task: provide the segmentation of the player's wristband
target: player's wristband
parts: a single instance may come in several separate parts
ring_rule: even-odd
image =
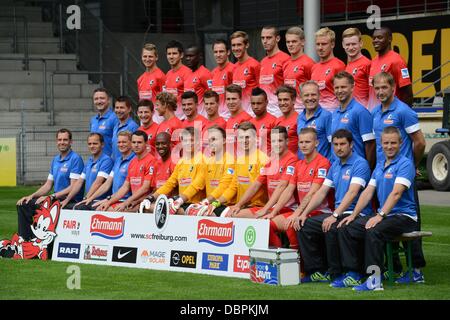
[[[221,202],[217,200],[216,200],[211,203],[215,208],[217,208],[221,206]]]

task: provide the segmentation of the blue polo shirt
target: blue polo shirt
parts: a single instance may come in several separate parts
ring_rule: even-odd
[[[112,110],[113,109],[109,109],[106,113],[101,116],[98,114],[92,117],[90,121],[90,133],[101,133],[104,139],[104,144],[103,153],[104,153],[110,156],[112,151],[112,143],[113,131],[115,126],[119,121],[116,115]]]
[[[331,134],[340,129],[346,129],[352,133],[353,141],[353,152],[366,159],[365,147],[364,143],[367,141],[374,140],[375,138],[373,131],[372,115],[365,107],[352,98],[346,109],[342,111],[342,105],[332,113]],[[331,152],[336,159],[333,148],[331,146]]]
[[[132,152],[128,157],[124,158],[122,156],[115,161],[112,169],[109,175],[109,176],[113,178],[112,190],[112,194],[116,193],[122,186],[124,183],[126,179],[128,172],[128,167],[131,161],[135,156],[135,153]],[[131,192],[129,192],[120,200],[124,200],[128,198],[131,194]]]
[[[111,157],[115,162],[115,159],[121,158],[121,154],[119,150],[117,145],[118,137],[118,133],[122,131],[129,131],[130,133],[134,133],[139,127],[134,120],[130,117],[129,117],[124,124],[120,124],[119,120],[118,122],[115,126],[113,131],[112,146],[112,153]]]
[[[347,160],[345,164],[342,164],[341,160],[334,161],[323,184],[335,189],[335,209],[339,206],[342,200],[349,189],[350,185],[354,183],[358,184],[362,187],[350,206],[346,209],[345,213],[351,213],[355,207],[361,193],[369,181],[371,175],[371,171],[368,163],[366,159],[361,157],[355,153],[353,153]],[[373,213],[370,204],[362,210],[361,215],[365,215]]]
[[[94,160],[93,156],[90,156],[87,162],[81,175],[81,179],[85,179],[85,195],[89,191],[92,185],[98,176],[105,177],[103,178],[107,179],[111,170],[113,166],[113,162],[111,158],[106,154],[102,153],[97,160]],[[109,190],[108,192],[97,198],[96,200],[100,200],[105,198],[111,194]]]
[[[393,189],[395,184],[402,184],[408,188],[404,191],[400,199],[397,203],[387,215],[388,217],[394,215],[405,215],[417,221],[416,205],[412,186],[416,175],[415,166],[413,161],[402,155],[398,154],[388,166],[385,166],[386,159],[378,163],[373,173],[369,184],[375,187],[380,204],[380,208],[382,208]]]
[[[55,156],[52,161],[48,177],[47,179],[53,181],[53,188],[55,193],[61,191],[70,186],[70,180],[74,179],[78,180],[83,171],[84,164],[82,158],[74,151],[70,150],[68,154],[62,160],[60,154]],[[75,201],[80,201],[82,198],[82,190],[75,196]]]
[[[305,127],[312,127],[317,131],[317,135],[319,143],[317,150],[320,154],[329,159],[330,159],[330,153],[331,131],[331,113],[320,106],[319,105],[314,114],[310,119],[306,119],[306,110],[303,110],[299,115],[297,121],[297,134],[299,134],[301,129]],[[304,159],[303,153],[299,151],[298,154],[299,159]]]
[[[373,120],[373,128],[376,140],[376,146],[377,162],[381,162],[385,159],[382,148],[381,141],[381,135],[384,128],[388,126],[395,126],[400,130],[402,141],[400,148],[400,154],[414,161],[414,156],[413,151],[412,140],[409,135],[421,129],[420,127],[417,113],[410,107],[401,101],[395,96],[394,100],[386,111],[382,113],[382,107],[380,103],[372,112]]]

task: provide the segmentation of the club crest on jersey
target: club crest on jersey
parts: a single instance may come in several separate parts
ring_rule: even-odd
[[[238,123],[236,123],[233,125],[233,129],[237,129],[238,125]]]
[[[392,179],[393,177],[392,168],[389,168],[385,174],[384,177],[386,179]]]
[[[154,167],[152,166],[150,166],[149,170],[149,174],[153,175],[154,171]]]
[[[352,75],[356,75],[356,74],[358,70],[358,68],[354,68],[352,72]]]
[[[227,78],[227,76],[225,72],[222,76],[222,80],[226,80]]]
[[[151,82],[149,83],[151,87],[154,83],[154,80],[153,79],[149,81]]]
[[[299,67],[297,66],[295,66],[293,72],[296,73],[299,71]]]
[[[193,83],[197,83],[198,80],[197,77],[194,77],[192,81]]]
[[[274,63],[272,65],[272,69],[275,69],[277,65],[278,64]]]
[[[387,65],[385,64],[384,63],[381,67],[381,71],[384,72],[386,69]]]
[[[330,75],[331,70],[332,69],[328,68],[325,73],[326,77],[329,73]]]
[[[167,133],[170,133],[170,128],[168,128],[164,131]]]
[[[316,120],[313,120],[308,126],[308,127],[316,129],[317,125],[316,127]]]
[[[246,77],[249,73],[249,72],[248,68],[245,68],[243,73]]]
[[[309,171],[309,175],[312,176],[314,172],[314,169],[311,168]]]
[[[178,76],[177,77],[175,81],[177,83],[182,79]]]
[[[342,177],[343,180],[349,180],[350,178],[351,170],[349,169],[347,169]]]
[[[141,165],[139,169],[139,172],[142,173],[144,169],[144,165]]]
[[[279,173],[283,173],[283,167],[280,167],[279,172]]]
[[[194,167],[192,165],[189,170],[189,172],[192,172]]]
[[[253,165],[250,164],[248,169],[249,173],[253,168]]]
[[[148,137],[149,140],[153,139],[152,138],[152,134],[149,134]]]
[[[392,114],[389,114],[385,120],[384,119],[384,124],[392,125],[394,122],[394,120],[392,118]]]
[[[345,123],[345,124],[349,122],[348,113],[345,113],[343,117],[342,119],[341,117],[341,123]]]

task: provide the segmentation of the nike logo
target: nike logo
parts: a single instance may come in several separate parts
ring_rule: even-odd
[[[124,257],[132,251],[133,250],[130,250],[124,253],[122,253],[119,251],[117,256],[119,261],[121,259]]]

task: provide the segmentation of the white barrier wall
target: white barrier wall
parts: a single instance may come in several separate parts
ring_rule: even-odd
[[[182,271],[245,278],[249,278],[249,248],[268,248],[269,226],[269,220],[187,216],[178,216],[172,215],[165,217],[157,225],[154,214],[80,211],[66,210],[62,209],[60,214],[53,251],[52,260],[70,262],[84,263],[164,270]]]

